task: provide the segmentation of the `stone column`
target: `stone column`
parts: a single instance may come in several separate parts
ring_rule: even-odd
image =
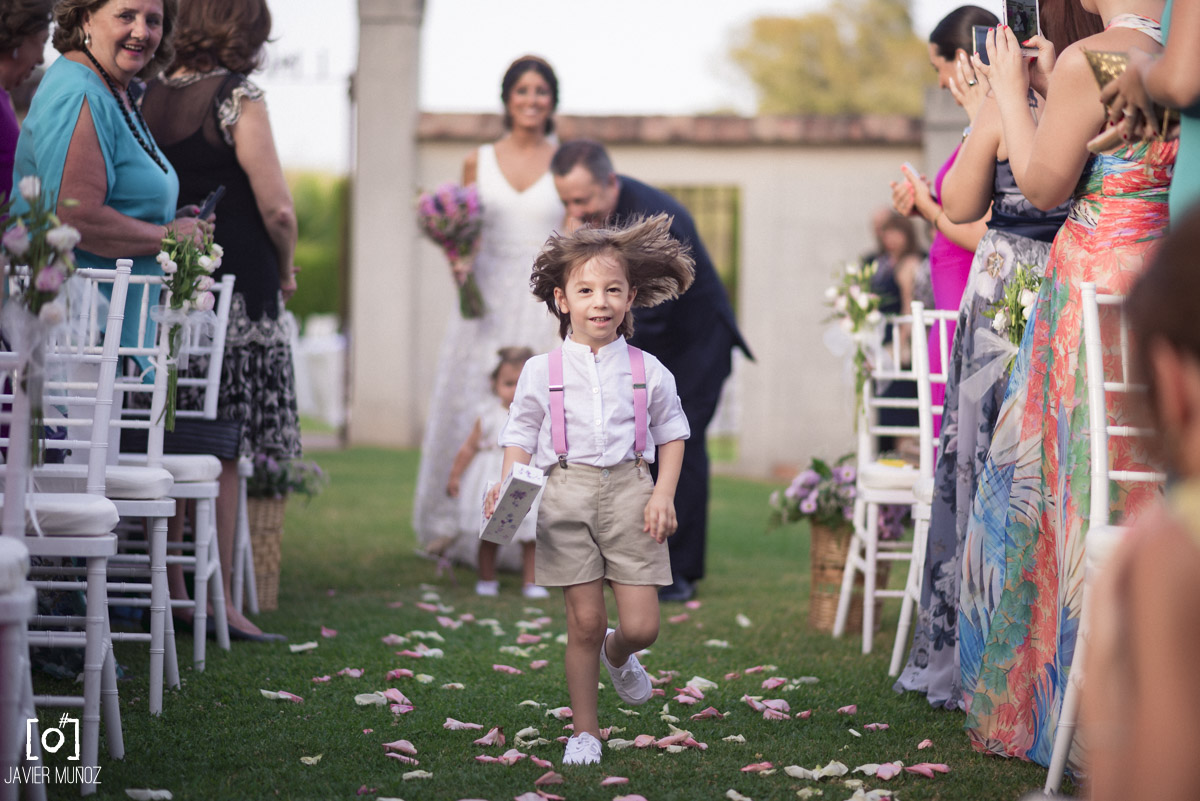
[[[415,295],[410,290],[415,285],[417,232],[414,219],[418,90],[419,40],[424,0],[359,0],[359,54],[353,86],[354,130],[353,189],[351,199],[351,265],[349,295],[349,342],[347,439],[349,443],[407,447],[419,445],[420,435],[416,412],[417,372]]]

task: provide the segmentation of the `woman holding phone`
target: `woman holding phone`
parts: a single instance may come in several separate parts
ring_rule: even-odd
[[[987,81],[977,74],[965,53],[959,55],[952,91],[962,106],[979,105],[972,127],[944,181],[941,196],[946,217],[956,223],[977,219],[991,209],[987,230],[976,249],[962,303],[948,368],[924,578],[929,595],[919,611],[908,663],[897,682],[895,689],[925,692],[930,705],[953,709],[962,706],[961,673],[978,671],[962,666],[979,661],[977,612],[973,608],[958,609],[962,571],[974,576],[995,566],[980,563],[978,552],[964,552],[964,536],[980,470],[992,445],[992,435],[1008,381],[1006,366],[1011,351],[996,344],[1007,340],[994,332],[990,309],[1005,293],[1019,265],[1040,278],[1044,271],[1053,238],[1067,217],[1068,203],[1047,211],[1038,209],[1022,196],[1012,176],[998,108]],[[1084,11],[1076,0],[1046,0],[1040,16],[1048,38],[1061,48],[1103,29],[1099,16]],[[1045,101],[1037,93],[1029,95],[1029,113],[1036,119]],[[986,35],[988,27],[975,27],[976,41],[981,30]]]
[[[298,230],[292,200],[275,147],[262,91],[245,77],[260,67],[263,47],[271,31],[271,16],[264,0],[194,0],[181,4],[176,43],[177,54],[169,73],[148,86],[143,108],[149,126],[180,175],[180,200],[195,204],[218,201],[216,240],[225,249],[222,263],[213,276],[218,282],[226,272],[236,276],[220,385],[218,419],[240,429],[216,455],[223,461],[217,509],[217,527],[230,633],[232,638],[259,640],[269,637],[236,610],[229,595],[238,495],[237,457],[264,454],[283,461],[300,456],[301,449],[289,333],[282,306],[296,289],[294,254]],[[181,569],[168,572],[173,598],[186,592]]]
[[[1084,545],[1088,527],[1090,463],[1085,363],[1082,352],[1080,285],[1094,281],[1100,293],[1127,294],[1167,224],[1167,196],[1178,142],[1136,142],[1092,154],[1088,144],[1104,130],[1107,115],[1084,51],[1159,51],[1162,0],[1082,0],[1083,8],[1100,14],[1106,30],[1068,46],[1056,61],[1051,44],[1038,36],[1022,44],[1006,27],[988,34],[989,66],[974,58],[974,67],[991,79],[1015,182],[1027,200],[1044,210],[1070,200],[1068,220],[1055,238],[1033,316],[1017,358],[968,524],[966,548],[977,548],[998,566],[981,586],[964,573],[962,596],[995,597],[994,610],[980,618],[981,659],[976,676],[963,675],[968,731],[976,750],[1048,764],[1072,661],[1080,614]],[[1044,111],[1036,125],[1026,105],[1031,73],[1021,45],[1039,49],[1037,73],[1050,73]],[[1115,512],[1135,519],[1157,493],[1153,486],[1124,491],[1111,503]],[[1115,454],[1113,469],[1148,470],[1148,455],[1134,442]],[[1120,398],[1110,401],[1110,417],[1117,425],[1130,424],[1134,413]],[[1116,344],[1117,335],[1106,327],[1101,341]]]

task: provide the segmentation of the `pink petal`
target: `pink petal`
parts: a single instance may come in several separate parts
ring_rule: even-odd
[[[703,751],[708,749],[708,744],[697,741],[693,738],[689,737],[682,743],[685,747],[694,748]]]
[[[700,712],[691,716],[691,720],[697,720],[716,717],[723,718],[726,716],[711,705]]]
[[[689,619],[689,615],[686,613],[681,613],[668,618],[668,622],[672,624],[676,624],[684,622]]]
[[[382,642],[387,645],[397,645],[402,643],[406,640],[399,635],[394,634],[390,634],[381,638]]]
[[[374,730],[370,728],[366,728],[362,730],[364,734],[368,734],[373,733]]]
[[[363,669],[353,668],[348,667],[338,671],[338,675],[345,676],[352,678],[359,678],[363,675],[364,671]]]
[[[549,710],[549,714],[559,720],[567,719],[573,717],[573,713],[571,708],[567,706],[563,706]]]
[[[544,796],[535,792],[526,792],[514,798],[514,801],[544,801]]]
[[[527,757],[527,755],[516,749],[509,749],[499,757],[499,761],[506,766],[510,766]]]
[[[697,699],[689,695],[683,694],[682,693],[675,696],[672,700],[678,703],[686,705],[692,705],[697,703]]]
[[[863,725],[865,730],[872,731],[880,731],[889,729],[889,724],[883,723],[871,723]]]
[[[383,692],[384,697],[393,703],[405,705],[411,705],[412,702],[398,689],[394,688],[389,688]]]
[[[554,767],[553,763],[549,761],[530,754],[529,758],[532,764],[544,769],[550,769]]]
[[[798,719],[806,719],[810,718],[812,714],[812,709],[808,710],[805,710],[796,714],[795,717]]]
[[[754,763],[741,768],[741,772],[754,773],[760,772],[774,768],[773,763],[764,761],[765,762]]]
[[[671,680],[672,676],[666,675],[667,676],[652,677],[654,676],[648,677],[652,685],[659,686],[667,683]]]
[[[679,692],[688,695],[695,699],[704,699],[704,696],[701,690],[691,685],[686,685],[681,688],[674,688]]]
[[[629,778],[625,777],[610,776],[601,781],[601,786],[610,786],[614,785],[625,784],[629,782]]]
[[[761,665],[757,665],[749,668],[746,668],[743,672],[748,675],[761,672],[765,670],[765,666]]]
[[[604,727],[600,729],[600,740],[607,741],[611,735],[612,727]]]
[[[398,751],[411,755],[417,755],[417,750],[409,740],[401,739],[382,745],[386,749]]]
[[[521,670],[511,666],[500,664],[493,664],[493,670],[496,671],[515,675],[519,675],[523,673]]]
[[[517,645],[530,645],[540,643],[543,636],[524,632],[517,636],[516,641]]]
[[[280,698],[296,703],[303,703],[304,698],[286,691],[280,690],[278,694]]]
[[[338,636],[338,631],[334,629],[321,626],[320,631],[321,636],[325,638],[332,638]]]
[[[633,794],[616,797],[612,801],[648,801],[645,797],[639,794]]]
[[[406,649],[395,653],[397,654],[395,655],[408,657],[413,658],[423,658],[424,655],[420,652],[409,649]]]
[[[562,784],[564,780],[561,774],[554,771],[549,771],[534,781],[535,786],[543,786],[555,784]]]
[[[448,717],[442,726],[446,729],[453,730],[458,730],[473,729],[478,730],[484,728],[479,724],[462,722],[452,718]]]
[[[633,743],[634,747],[639,748],[645,748],[654,744],[656,739],[653,735],[647,734],[640,734],[635,737]]]
[[[395,759],[405,764],[419,765],[419,761],[416,759],[399,753],[389,752],[384,755],[386,756]]]
[[[313,677],[312,682],[315,683],[323,683],[331,681],[331,675],[323,675],[325,676]]]
[[[922,750],[933,746],[933,741],[929,739],[925,739],[917,745],[918,750]]]
[[[852,704],[838,708],[837,711],[838,714],[853,715],[857,713],[857,708],[856,704]]]
[[[790,706],[786,700],[782,699],[769,699],[763,702],[763,705],[771,709],[782,712],[790,712]]]
[[[660,748],[665,748],[671,745],[676,745],[681,744],[687,740],[690,735],[687,731],[667,736],[654,741],[654,745]]]
[[[782,677],[772,677],[763,681],[761,687],[766,690],[773,690],[787,683],[787,679]]]
[[[539,670],[545,667],[549,664],[548,660],[541,659],[532,661],[529,666],[531,670]]]
[[[497,757],[492,756],[484,754],[486,755],[478,755],[474,757],[475,761],[483,763],[491,763],[500,761]]]
[[[543,790],[540,789],[536,790],[537,796],[545,801],[566,801],[566,798],[562,796],[550,793]]]
[[[701,602],[697,600],[692,600],[685,603],[685,608],[692,610],[696,610],[701,608]]]
[[[438,612],[439,610],[436,605],[424,602],[419,602],[415,605],[421,610],[431,612]]]
[[[357,790],[357,795],[361,796],[363,795],[374,794],[378,792],[377,788],[368,788],[368,786],[364,784]]]
[[[753,710],[761,712],[766,708],[764,704],[747,695],[743,695],[741,700],[748,704]]]
[[[502,731],[502,727],[493,727],[486,735],[474,741],[474,745],[489,746],[503,746],[505,743],[505,738]]]
[[[386,675],[386,680],[394,680],[402,678],[411,678],[415,675],[412,670],[405,668],[399,668],[389,671]]]
[[[409,704],[390,704],[389,709],[392,713],[397,715],[404,714],[414,711],[415,707]]]
[[[404,606],[404,601],[393,601],[386,604],[390,608],[400,608]]]
[[[902,769],[899,763],[886,763],[880,765],[876,773],[876,778],[887,781],[891,779],[900,773]]]
[[[474,622],[476,618],[473,614],[469,613],[464,613],[458,616],[460,621],[467,622]]]
[[[463,622],[440,614],[436,619],[439,624],[444,628],[455,629],[460,628]]]
[[[652,692],[652,696],[665,697],[665,691],[661,688],[653,688],[651,692]]]
[[[932,778],[934,772],[947,773],[951,770],[947,765],[938,763],[917,763],[919,764],[903,768],[907,772],[917,774]]]
[[[735,671],[734,672],[730,672],[724,675],[724,680],[731,681],[736,680],[741,678],[741,674]]]
[[[786,713],[772,708],[767,708],[763,710],[763,718],[766,720],[782,720],[790,718]]]

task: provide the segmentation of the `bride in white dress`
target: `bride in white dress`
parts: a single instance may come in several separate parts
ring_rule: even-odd
[[[548,168],[557,144],[551,135],[558,96],[557,80],[550,65],[538,57],[524,56],[508,67],[501,85],[507,132],[496,143],[480,147],[463,161],[463,184],[476,183],[484,218],[477,255],[450,265],[457,281],[473,271],[486,307],[482,316],[466,320],[454,312],[442,345],[422,445],[413,520],[419,544],[428,551],[474,566],[478,532],[461,530],[458,501],[445,492],[454,456],[469,434],[483,404],[492,396],[489,379],[499,347],[526,346],[541,354],[555,347],[557,323],[530,291],[529,282],[533,261],[550,234],[563,226],[564,212]],[[520,564],[520,546],[508,546],[500,551],[498,565],[510,570]]]

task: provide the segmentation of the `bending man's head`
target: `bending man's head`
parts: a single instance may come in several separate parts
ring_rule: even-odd
[[[551,168],[556,188],[568,216],[578,219],[588,225],[601,226],[611,218],[616,209],[620,188],[611,160],[604,147],[597,142],[589,140],[573,140],[560,145],[552,160]]]

